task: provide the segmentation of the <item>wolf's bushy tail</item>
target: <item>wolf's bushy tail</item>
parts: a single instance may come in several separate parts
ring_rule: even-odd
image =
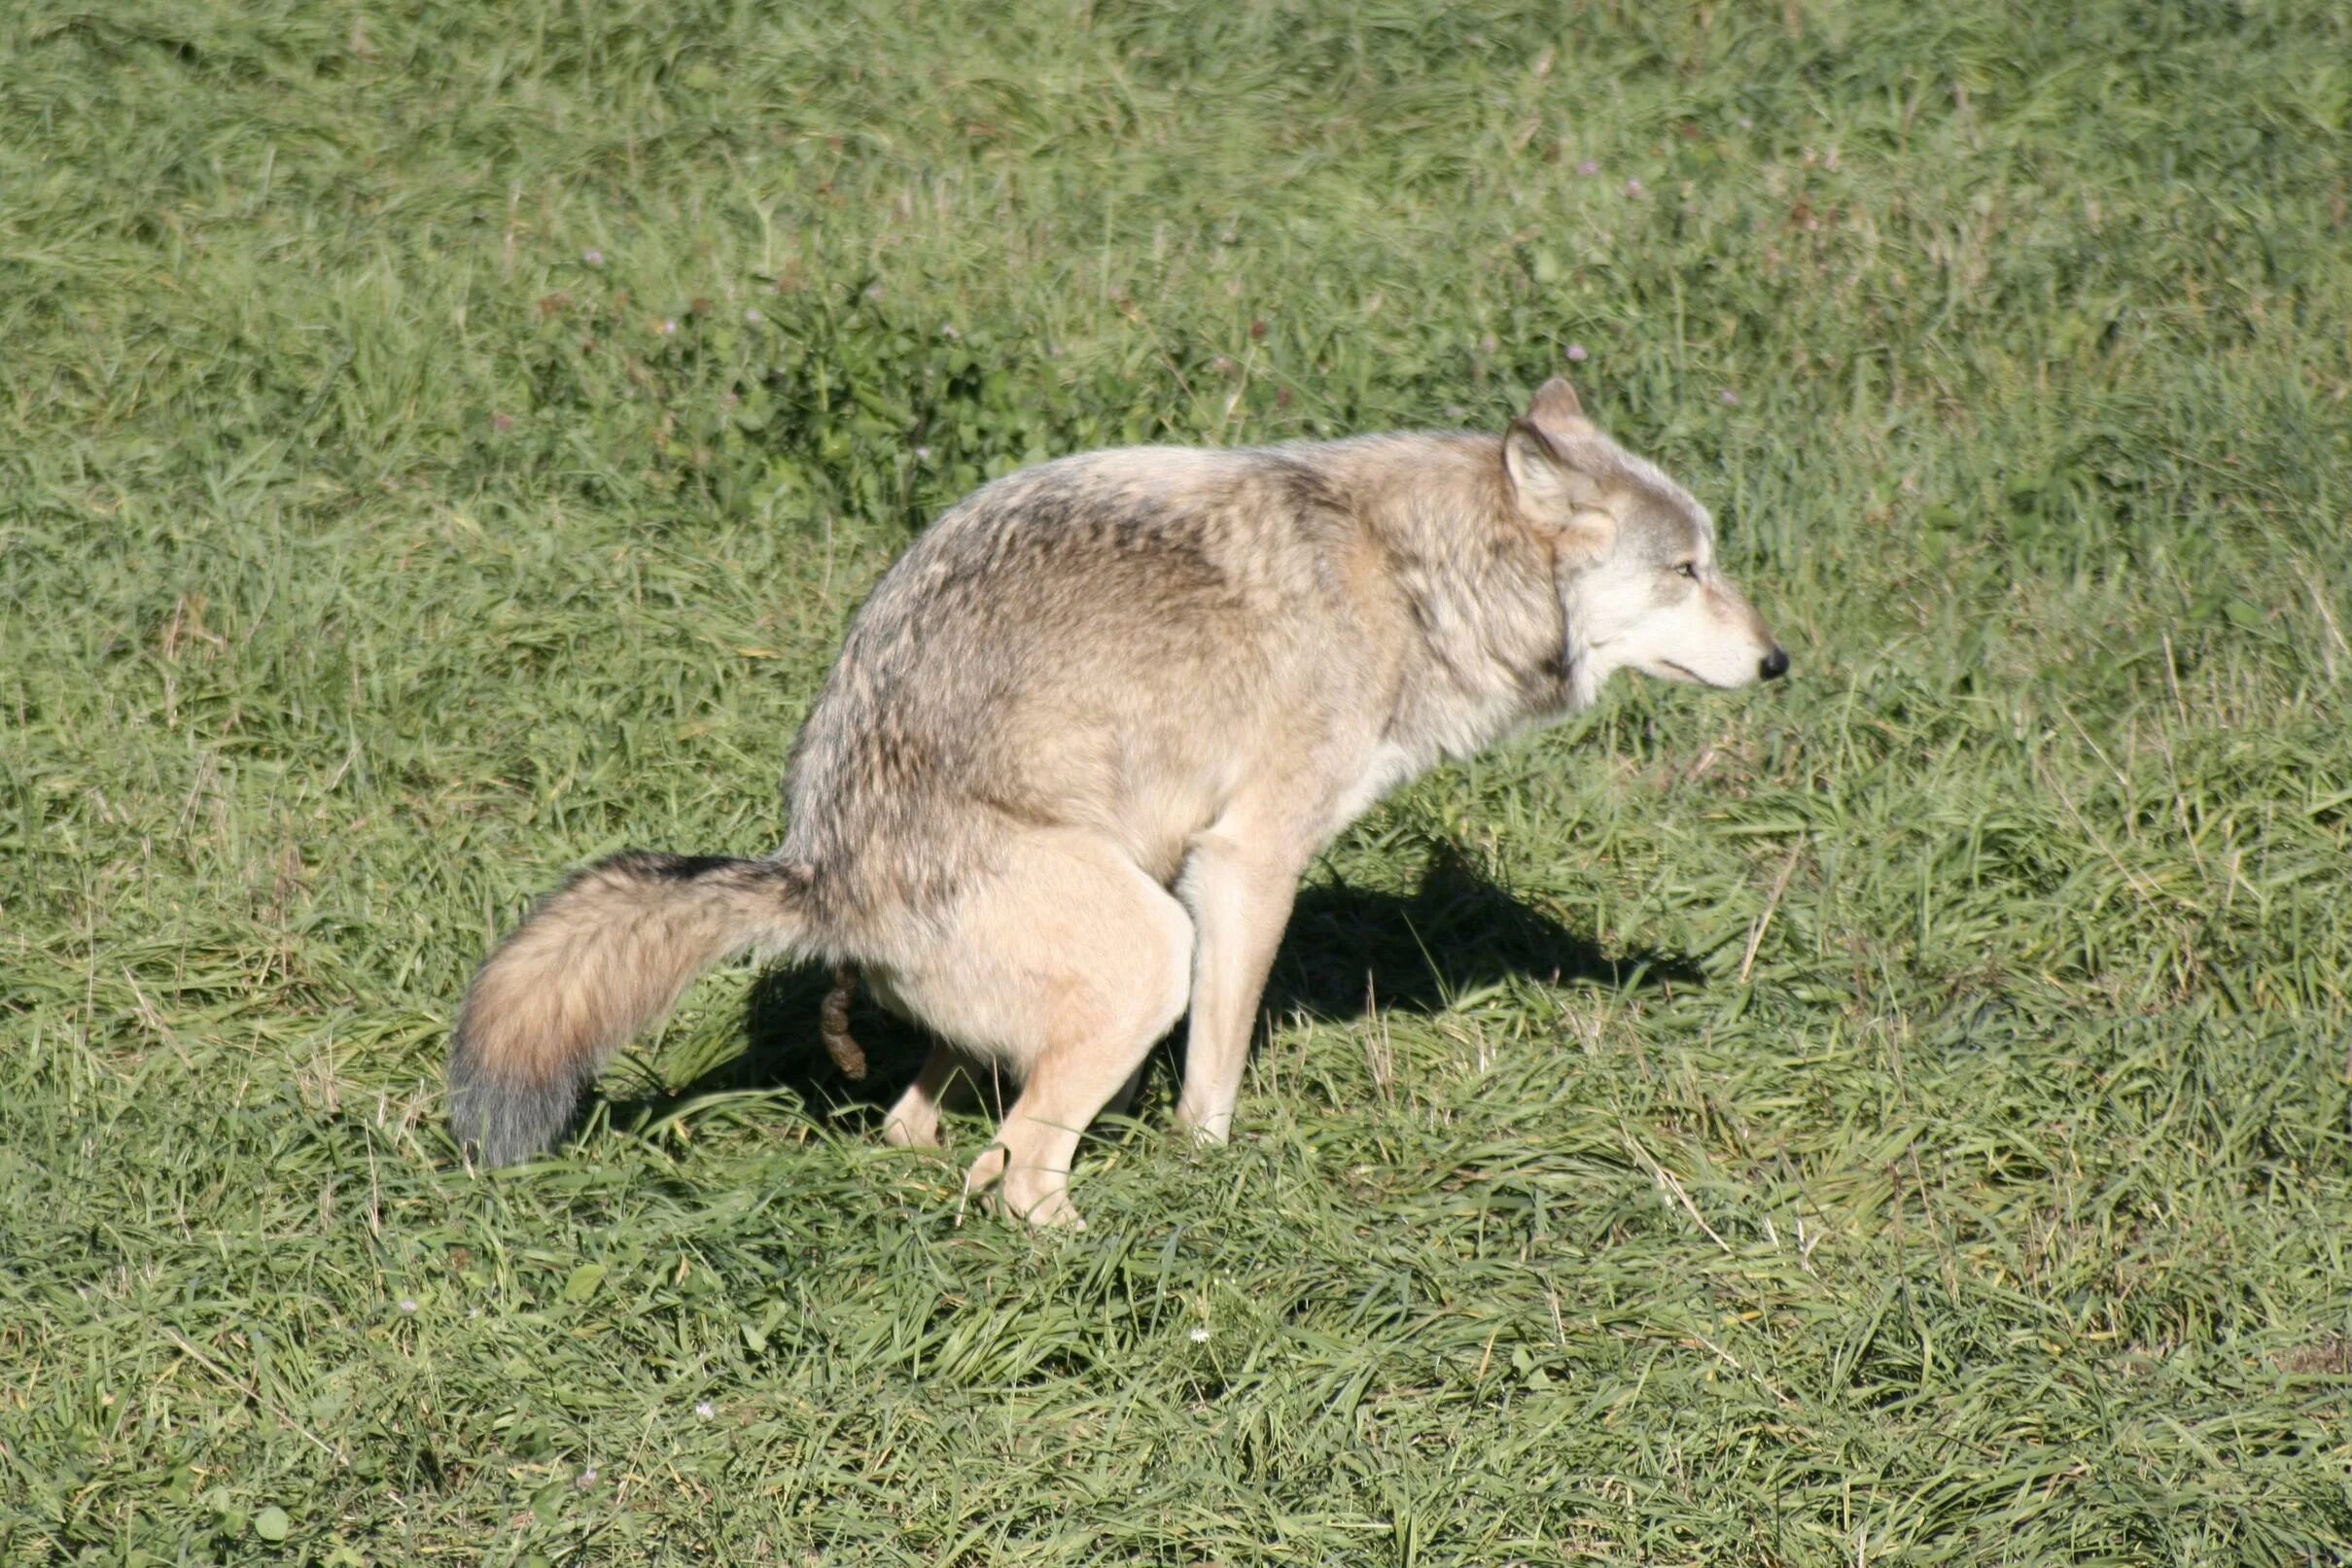
[[[454,1032],[448,1067],[450,1116],[462,1145],[488,1165],[509,1164],[540,1152],[561,1135],[574,1114],[580,1091],[629,1038],[666,1014],[699,972],[725,958],[755,948],[792,950],[809,934],[808,867],[786,862],[628,852],[589,866],[543,900],[483,964],[468,991]]]

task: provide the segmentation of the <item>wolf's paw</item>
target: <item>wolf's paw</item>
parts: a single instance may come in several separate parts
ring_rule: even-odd
[[[898,1109],[892,1112],[881,1132],[885,1143],[893,1147],[932,1149],[944,1146],[936,1109],[932,1107],[912,1110]]]
[[[1066,1183],[1060,1183],[1025,1202],[1008,1181],[998,1202],[1003,1213],[1036,1227],[1081,1231],[1086,1228],[1083,1218],[1069,1198]]]
[[[985,1151],[971,1166],[965,1183],[965,1200],[977,1198],[994,1213],[1037,1227],[1084,1229],[1084,1221],[1068,1196],[1068,1173],[1036,1167],[1011,1167],[1009,1153],[1000,1143]]]
[[[1197,1146],[1206,1148],[1223,1145],[1229,1141],[1232,1117],[1232,1112],[1194,1114],[1179,1104],[1176,1114],[1176,1122]]]

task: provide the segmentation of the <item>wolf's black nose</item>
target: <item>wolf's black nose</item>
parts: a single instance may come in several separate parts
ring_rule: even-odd
[[[1787,653],[1776,645],[1763,659],[1760,668],[1762,678],[1769,680],[1782,678],[1791,666]]]

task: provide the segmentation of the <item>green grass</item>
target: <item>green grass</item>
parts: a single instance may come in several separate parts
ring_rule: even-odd
[[[1395,0],[1198,8],[1117,0],[977,16],[900,3],[22,0],[0,17],[0,1549],[10,1562],[1449,1563],[2329,1562],[2352,1551],[2352,18],[2332,4],[1517,6],[1446,16]],[[1718,507],[1728,556],[1797,659],[1786,687],[1727,697],[1621,686],[1595,715],[1428,779],[1373,814],[1317,867],[1279,969],[1235,1146],[1201,1155],[1172,1133],[1164,1069],[1141,1117],[1081,1156],[1085,1235],[1038,1237],[957,1211],[957,1165],[878,1147],[868,1102],[823,1065],[812,976],[717,975],[616,1069],[583,1137],[540,1167],[477,1179],[453,1161],[438,1083],[451,1005],[489,940],[564,869],[621,845],[758,854],[781,836],[775,777],[848,613],[927,516],[987,472],[1129,437],[1231,442],[1504,418],[1579,343],[1586,403]],[[912,1046],[865,1017],[889,1075]]]

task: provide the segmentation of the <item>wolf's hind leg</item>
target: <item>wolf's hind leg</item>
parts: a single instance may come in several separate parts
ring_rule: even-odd
[[[999,1132],[1001,1166],[975,1165],[968,1187],[1001,1177],[999,1201],[1005,1211],[1036,1224],[1081,1223],[1068,1197],[1069,1172],[1081,1135],[1099,1114],[1128,1094],[1152,1046],[1171,1029],[1188,1002],[1193,927],[1179,903],[1116,850],[1105,845],[1069,867],[1085,890],[1070,888],[1054,931],[1039,927],[1057,960],[1040,978],[1053,1001],[1040,1050]]]
[[[1193,929],[1182,906],[1109,841],[1071,831],[1034,834],[1009,852],[997,874],[957,911],[949,949],[920,974],[899,967],[898,991],[930,1028],[974,1054],[995,1057],[1023,1082],[994,1143],[970,1168],[966,1192],[990,1193],[1007,1213],[1039,1224],[1078,1222],[1066,1192],[1071,1162],[1083,1132],[1120,1093],[1186,1006]]]
[[[898,1147],[937,1147],[941,1142],[938,1126],[950,1093],[961,1085],[967,1072],[964,1057],[951,1046],[941,1043],[933,1045],[918,1075],[886,1115],[883,1132],[886,1142]]]

